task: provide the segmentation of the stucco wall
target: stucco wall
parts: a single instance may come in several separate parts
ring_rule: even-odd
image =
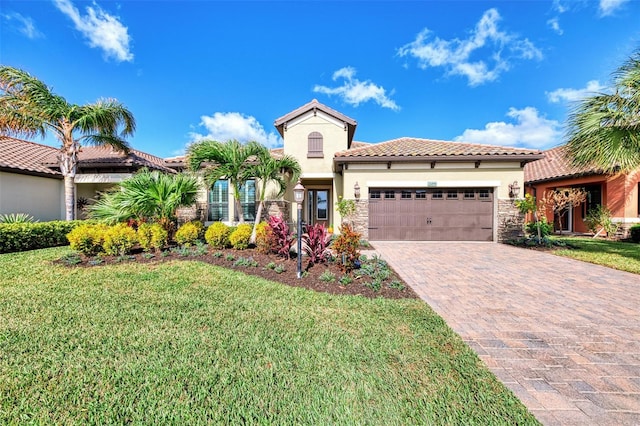
[[[31,215],[36,219],[40,221],[60,220],[64,219],[64,188],[62,179],[48,178],[4,172],[0,172],[0,214],[21,213],[26,213]]]

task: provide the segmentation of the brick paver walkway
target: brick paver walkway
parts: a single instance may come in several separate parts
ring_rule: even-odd
[[[544,425],[640,425],[640,276],[539,252],[493,243],[373,242],[375,249],[402,277],[474,350],[504,384],[509,387]]]

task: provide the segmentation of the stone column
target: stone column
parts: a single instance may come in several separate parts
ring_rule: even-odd
[[[497,234],[498,242],[504,242],[508,240],[515,239],[524,236],[524,216],[514,204],[515,199],[498,199],[498,213]]]

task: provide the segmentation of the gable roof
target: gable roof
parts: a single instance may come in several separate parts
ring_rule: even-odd
[[[360,143],[358,147],[338,152],[335,155],[334,161],[338,163],[361,161],[438,161],[444,160],[453,161],[463,161],[489,159],[511,160],[518,161],[533,161],[543,157],[542,153],[538,150],[489,145],[415,138],[404,137],[384,142],[368,144]]]
[[[275,120],[274,125],[283,139],[287,123],[292,120],[310,111],[321,111],[330,116],[344,123],[348,132],[348,146],[350,147],[354,136],[357,123],[355,120],[313,99],[312,101]]]
[[[544,158],[532,162],[525,165],[524,172],[524,179],[526,183],[560,179],[570,177],[575,177],[598,174],[603,174],[603,170],[599,168],[591,166],[584,166],[580,167],[573,165],[567,151],[567,147],[563,145],[546,151],[544,151]]]
[[[4,136],[0,136],[0,170],[9,171],[16,173],[28,174],[38,176],[44,176],[54,178],[62,178],[61,174],[44,164],[51,158],[55,159],[58,151],[56,148],[49,146]]]

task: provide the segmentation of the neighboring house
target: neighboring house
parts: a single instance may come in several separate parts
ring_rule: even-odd
[[[57,161],[58,149],[54,147],[7,137],[0,137],[0,214],[9,213],[27,213],[42,221],[64,219],[64,185]],[[79,153],[76,179],[76,194],[80,207],[85,201],[89,202],[101,192],[107,190],[117,183],[129,177],[136,171],[144,167],[174,174],[174,170],[168,167],[163,159],[134,149],[127,154],[114,150],[109,147],[82,147]],[[82,218],[82,211],[78,216]]]
[[[510,190],[524,185],[524,167],[526,163],[542,158],[541,152],[537,150],[410,138],[402,138],[374,144],[353,141],[357,121],[314,100],[277,119],[274,124],[284,141],[283,148],[272,150],[273,155],[289,154],[299,160],[302,170],[301,182],[306,190],[302,213],[305,224],[321,223],[338,229],[341,219],[335,207],[340,198],[356,200],[355,228],[369,240],[427,240],[500,241],[522,233],[522,219],[512,201],[518,196]],[[219,180],[211,189],[201,192],[198,213],[207,221],[233,221],[232,200],[226,180]],[[293,201],[292,184],[283,198],[268,202],[267,214],[283,213],[287,219],[295,218],[297,206]],[[253,205],[256,185],[250,181],[243,190],[243,202],[248,207]],[[177,169],[184,169],[184,158],[167,159],[169,165]],[[245,219],[252,219],[253,210],[245,209]]]
[[[525,167],[525,178],[526,192],[531,194],[539,200],[544,197],[545,192],[559,190],[565,188],[583,188],[587,193],[587,201],[578,207],[555,214],[548,208],[546,212],[547,219],[554,222],[555,230],[568,232],[585,233],[589,231],[584,221],[589,211],[597,206],[602,205],[611,211],[613,221],[618,222],[625,233],[632,224],[640,222],[640,201],[638,196],[640,181],[640,170],[630,173],[607,174],[594,167],[577,167],[572,165],[565,146],[560,146],[544,152],[545,158],[529,163]]]

